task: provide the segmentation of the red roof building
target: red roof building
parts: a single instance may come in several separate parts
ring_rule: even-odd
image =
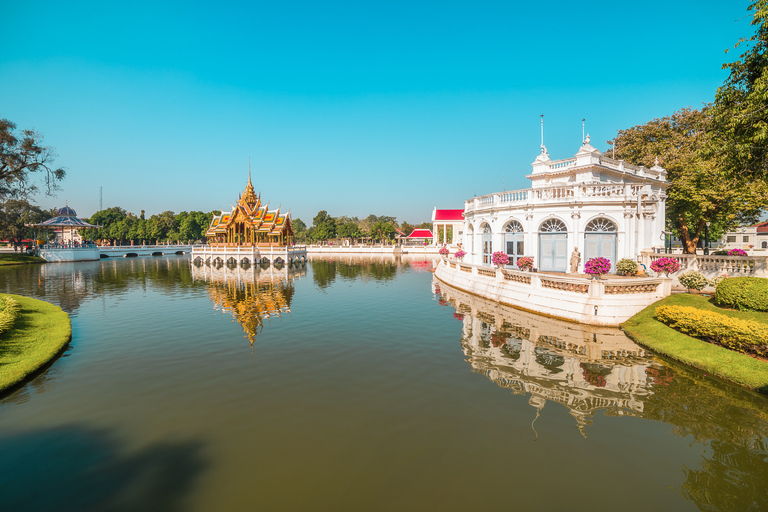
[[[410,235],[407,237],[412,240],[415,239],[432,239],[433,237],[431,230],[427,229],[414,229]]]
[[[439,244],[456,245],[456,241],[462,239],[464,222],[463,209],[438,209],[435,207],[432,214],[433,232],[436,233],[435,243]]]

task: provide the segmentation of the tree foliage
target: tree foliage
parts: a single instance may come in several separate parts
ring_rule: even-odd
[[[202,241],[213,216],[213,212],[205,213],[201,211],[182,212],[177,214],[171,211],[166,211],[152,216],[148,219],[144,219],[144,212],[138,217],[120,207],[111,207],[93,214],[89,220],[93,224],[102,225],[101,229],[97,230],[95,238],[121,244],[133,242],[139,244],[153,244],[163,242],[186,242]]]
[[[16,135],[16,125],[7,119],[0,119],[0,200],[8,198],[27,198],[39,189],[32,179],[31,173],[41,173],[46,193],[51,196],[58,187],[58,182],[65,177],[65,169],[53,167],[56,155],[52,148],[43,145],[43,136],[32,130],[23,130]]]
[[[707,221],[715,224],[715,231],[728,230],[738,225],[755,222],[764,208],[768,207],[768,184],[765,179],[754,180],[745,175],[731,172],[727,162],[705,151],[717,135],[712,127],[712,117],[709,106],[699,109],[685,108],[669,116],[652,120],[645,124],[619,131],[615,140],[608,142],[614,145],[616,158],[625,160],[631,163],[651,167],[657,162],[667,170],[667,178],[671,183],[668,193],[666,214],[668,222],[682,242],[685,253],[694,253]]]
[[[768,24],[768,0],[755,0],[747,9],[752,12],[751,24],[756,27],[756,32],[748,39],[742,38],[735,46],[745,45],[745,50],[737,61],[724,64],[722,69],[728,69],[730,73],[723,85],[718,89],[712,111],[713,119],[713,127],[717,134],[716,138],[708,149],[715,157],[723,161],[732,172],[748,175],[757,178],[768,178]]]
[[[313,228],[311,234],[312,238],[319,240],[327,240],[335,238],[336,234],[336,220],[328,214],[326,210],[322,210],[313,218]]]
[[[0,239],[6,239],[18,242],[33,235],[35,229],[25,226],[29,224],[39,223],[53,216],[54,212],[42,210],[37,206],[24,199],[9,199],[3,203],[0,203]]]

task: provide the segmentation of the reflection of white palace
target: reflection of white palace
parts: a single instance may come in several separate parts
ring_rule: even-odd
[[[616,329],[581,326],[525,312],[469,294],[435,281],[435,291],[443,301],[456,309],[456,315],[462,322],[462,349],[474,371],[483,374],[498,385],[511,390],[515,394],[530,395],[529,403],[540,411],[548,401],[559,403],[567,407],[582,433],[598,409],[614,415],[642,416],[644,408],[644,397],[653,392],[648,371],[654,364],[651,356]]]
[[[664,245],[660,238],[665,226],[666,171],[657,164],[649,169],[609,158],[589,144],[589,135],[573,158],[551,161],[543,142],[541,153],[532,164],[532,173],[527,176],[533,182],[530,189],[501,192],[473,198],[465,202],[464,247],[468,253],[466,261],[477,264],[490,264],[492,252],[503,251],[509,254],[511,266],[522,256],[533,256],[536,267],[545,271],[567,271],[569,256],[576,246],[583,254],[582,263],[591,258],[601,256],[610,260],[614,269],[617,260],[625,258],[637,259],[642,250]]]

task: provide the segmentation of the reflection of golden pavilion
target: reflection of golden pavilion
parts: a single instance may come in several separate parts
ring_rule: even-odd
[[[579,325],[519,310],[463,292],[434,280],[435,291],[443,305],[450,305],[456,309],[455,317],[463,323],[462,348],[472,368],[513,393],[530,395],[529,403],[539,412],[549,400],[567,406],[583,435],[596,411],[605,410],[607,415],[642,415],[644,404],[641,398],[653,392],[646,372],[653,364],[653,358],[616,328]]]
[[[294,290],[292,279],[305,275],[304,269],[277,269],[273,266],[263,270],[257,266],[245,269],[239,266],[215,268],[203,265],[192,265],[192,276],[194,280],[204,280],[209,282],[208,293],[216,308],[228,312],[242,327],[251,345],[253,345],[256,335],[262,331],[265,321],[291,312],[290,306]]]

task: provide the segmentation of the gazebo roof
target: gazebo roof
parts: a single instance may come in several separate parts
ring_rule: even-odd
[[[70,207],[66,206],[57,211],[57,216],[38,224],[29,224],[28,227],[49,228],[72,228],[76,229],[91,228],[100,228],[103,226],[91,224],[77,217],[75,210]]]

